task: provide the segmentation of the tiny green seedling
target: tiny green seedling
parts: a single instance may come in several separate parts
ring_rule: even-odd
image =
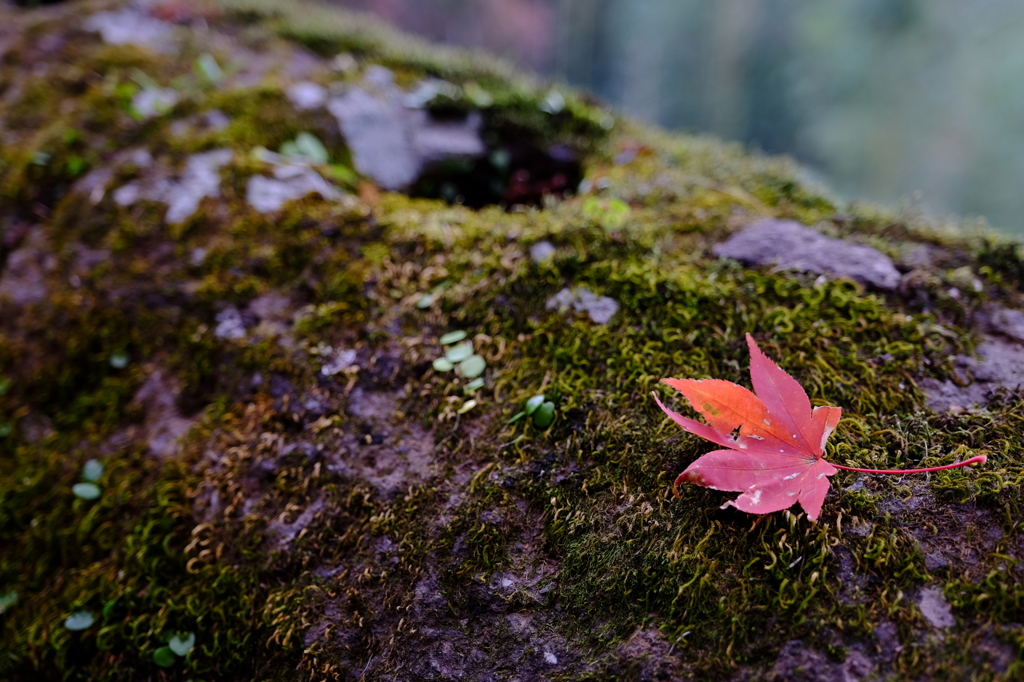
[[[86,463],[83,469],[82,478],[85,480],[72,486],[72,491],[77,497],[87,500],[94,500],[101,496],[101,489],[95,483],[102,475],[104,471],[104,467],[98,460],[90,459]]]
[[[185,657],[191,651],[194,646],[196,637],[193,632],[176,633],[168,642],[168,644],[155,650],[153,656],[154,663],[165,668],[169,668],[175,665],[178,657]]]
[[[101,494],[101,489],[93,483],[85,482],[72,485],[72,491],[74,495],[82,499],[89,500],[97,499]]]
[[[472,393],[481,388],[485,385],[485,380],[481,377],[482,378],[477,378],[467,383],[463,390],[467,393]]]
[[[216,60],[210,53],[205,53],[198,57],[195,63],[195,71],[211,84],[221,81],[225,77],[225,73]]]
[[[444,357],[453,363],[460,363],[473,355],[473,348],[471,343],[463,343],[449,347]]]
[[[512,417],[507,423],[511,424],[524,417],[532,417],[533,425],[539,428],[546,428],[553,423],[555,414],[555,404],[551,401],[547,401],[544,394],[539,394],[528,399],[523,410]]]
[[[329,162],[329,153],[321,141],[315,136],[307,132],[300,132],[295,139],[282,144],[280,151],[282,155],[294,160],[305,160],[315,165],[323,165]]]
[[[84,464],[82,476],[86,481],[96,483],[102,475],[104,471],[104,465],[95,459],[90,459]]]
[[[486,362],[480,355],[472,355],[459,363],[459,370],[462,375],[469,379],[474,379],[480,376],[486,370]]]
[[[174,666],[177,659],[175,654],[169,646],[164,646],[155,650],[153,656],[153,660],[156,665],[166,668]]]
[[[110,366],[116,369],[124,369],[128,364],[130,359],[128,354],[122,351],[118,351],[111,354],[109,358],[109,362]]]
[[[196,637],[193,632],[177,633],[168,643],[168,647],[176,654],[181,657],[185,657],[194,646]]]
[[[72,631],[79,631],[87,629],[95,622],[95,618],[91,612],[85,610],[81,610],[72,614],[72,615],[65,619],[64,624],[65,628]]]
[[[17,602],[18,596],[17,591],[12,589],[2,593],[0,593],[0,614],[2,614],[13,606]]]
[[[451,345],[459,342],[463,340],[467,337],[467,332],[460,330],[452,331],[445,334],[440,337],[439,341],[441,345]]]

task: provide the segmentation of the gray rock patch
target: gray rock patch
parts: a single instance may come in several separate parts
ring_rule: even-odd
[[[567,312],[570,308],[579,313],[586,312],[594,323],[601,324],[607,324],[617,311],[620,305],[613,299],[605,296],[600,297],[583,287],[576,287],[572,289],[564,288],[546,301],[546,310],[557,309],[561,312]]]
[[[956,621],[946,600],[941,589],[935,586],[923,588],[920,593],[917,602],[923,616],[930,626],[937,629],[955,626]]]
[[[1024,313],[1011,309],[1002,308],[995,311],[990,320],[991,327],[996,331],[1018,341],[1024,342]]]
[[[217,314],[216,319],[217,325],[214,332],[215,336],[220,339],[228,339],[235,340],[245,338],[247,334],[245,325],[242,317],[239,311],[233,307],[229,307]]]
[[[12,303],[19,306],[42,302],[49,295],[46,280],[47,273],[56,268],[57,262],[55,256],[50,252],[45,235],[41,227],[34,227],[28,232],[21,247],[10,253],[0,273],[0,311],[4,308],[4,303]]]
[[[823,236],[810,228],[793,221],[764,219],[754,223],[713,248],[714,255],[760,265],[774,265],[781,269],[795,269],[836,277],[847,277],[883,289],[895,289],[902,278],[890,258],[873,248]]]
[[[933,378],[922,379],[918,383],[926,395],[926,407],[936,412],[987,405],[989,393],[1000,388],[1015,389],[1024,384],[1024,346],[996,337],[988,337],[976,349],[979,359],[963,356],[957,358],[955,363],[973,379],[965,385],[959,385],[950,380],[941,381]]]
[[[301,111],[315,109],[321,107],[327,102],[328,94],[327,89],[316,83],[309,81],[300,81],[288,87],[286,93],[289,99],[296,108]]]
[[[154,18],[143,12],[131,7],[117,11],[103,11],[88,17],[84,23],[84,28],[89,31],[100,33],[102,40],[108,44],[119,45],[130,44],[160,52],[169,49],[173,31],[172,25]]]
[[[340,193],[330,185],[314,170],[306,166],[295,164],[274,167],[274,178],[261,175],[251,176],[247,183],[246,200],[248,204],[261,213],[266,213],[278,210],[287,202],[317,192],[326,199],[333,200],[340,198]]]
[[[175,90],[168,88],[146,88],[136,93],[132,101],[132,106],[139,115],[145,118],[150,118],[164,114],[176,105],[179,100],[179,94]]]
[[[220,196],[220,169],[232,159],[232,151],[228,149],[219,149],[194,155],[187,160],[186,167],[178,181],[160,179],[148,185],[138,181],[130,183],[119,188],[113,194],[114,201],[121,206],[127,206],[133,204],[140,199],[146,199],[166,203],[168,207],[164,221],[170,224],[179,223],[194,214],[203,198]]]
[[[549,242],[545,240],[532,245],[530,249],[530,256],[532,261],[539,264],[553,257],[556,252],[556,248]]]
[[[478,131],[483,120],[476,111],[462,121],[436,121],[425,111],[406,106],[404,93],[393,82],[393,76],[388,70],[378,67],[367,71],[367,88],[353,87],[344,94],[328,101],[327,108],[336,119],[352,153],[354,166],[362,174],[371,178],[387,190],[399,190],[409,185],[419,176],[426,164],[451,157],[480,157],[487,151]]]

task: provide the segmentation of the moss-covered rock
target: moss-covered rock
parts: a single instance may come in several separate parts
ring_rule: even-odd
[[[1012,311],[1023,308],[1021,250],[979,228],[957,228],[837,200],[803,181],[794,165],[708,139],[671,136],[616,119],[577,92],[522,76],[500,62],[422,45],[363,18],[313,4],[225,0],[137,7],[90,1],[12,12],[0,40],[0,679],[262,679],[1018,679],[1023,669],[1021,392],[994,367],[1021,352]],[[724,494],[688,485],[672,496],[672,478],[709,447],[665,419],[650,396],[662,377],[711,377],[747,383],[746,333],[804,385],[814,404],[841,405],[844,415],[825,456],[840,464],[877,468],[928,466],[986,454],[985,467],[895,478],[839,472],[817,524],[793,510],[757,517],[719,508]],[[364,169],[328,104],[348,92],[385,102],[389,89],[419,94],[417,119],[436,127],[477,115],[484,153],[433,158],[401,192],[385,192]],[[855,280],[718,259],[712,247],[762,218],[792,220],[881,253],[899,268],[899,284],[880,291]],[[73,493],[93,458],[103,464],[95,500]],[[517,415],[538,394],[553,420]],[[297,103],[295,83],[326,99]],[[158,42],[132,46],[132,28]],[[174,97],[138,99],[155,88]]]

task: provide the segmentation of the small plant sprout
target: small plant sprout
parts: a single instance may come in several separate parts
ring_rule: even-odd
[[[195,634],[192,632],[179,633],[172,637],[168,643],[168,647],[178,656],[183,657],[187,655],[190,650],[194,647],[195,641]]]
[[[477,378],[467,383],[463,390],[467,393],[471,393],[476,391],[483,387],[485,383],[484,379],[482,378]]]
[[[85,481],[75,484],[72,488],[72,492],[78,497],[82,499],[91,500],[97,499],[101,494],[101,489],[96,485],[96,481],[101,477],[104,471],[104,466],[97,460],[89,459],[83,468],[82,477]]]
[[[219,82],[225,77],[225,73],[216,60],[210,53],[205,53],[198,57],[195,63],[195,71],[207,81],[212,84]]]
[[[459,372],[465,377],[469,379],[474,379],[482,374],[486,368],[486,363],[482,356],[476,355],[471,355],[459,364]]]
[[[463,404],[456,412],[459,415],[465,414],[478,405],[477,401],[473,399],[470,399]]]
[[[8,610],[17,602],[18,594],[16,590],[11,589],[4,592],[0,593],[0,614],[2,614]]]
[[[111,354],[109,358],[109,362],[110,366],[116,369],[124,369],[128,364],[130,359],[128,354],[123,351],[118,351]]]
[[[448,372],[454,369],[455,365],[451,361],[443,357],[442,358],[438,358],[433,361],[432,366],[435,371],[442,372]]]
[[[153,654],[153,660],[159,667],[169,668],[175,665],[177,658],[173,650],[168,646],[164,646],[155,650]]]
[[[532,417],[532,421],[535,427],[545,429],[553,423],[555,414],[555,406],[554,402],[546,400],[545,394],[539,394],[528,399],[526,402],[523,410],[515,415],[509,420],[509,424],[513,423],[524,417]]]
[[[83,482],[72,485],[72,492],[79,498],[87,500],[94,500],[101,496],[101,489],[93,483],[87,482]]]
[[[90,459],[84,464],[82,476],[85,481],[96,483],[104,472],[104,465],[95,459]]]
[[[452,346],[446,351],[445,356],[446,359],[453,363],[460,363],[473,355],[473,347],[471,343],[464,343]]]
[[[169,668],[174,666],[178,657],[185,657],[193,649],[196,638],[194,633],[190,631],[188,632],[180,632],[171,637],[168,641],[167,645],[156,649],[153,654],[153,660],[159,667]]]
[[[65,628],[72,631],[79,631],[87,629],[95,622],[95,618],[91,612],[85,610],[81,610],[74,613],[64,620],[64,624]]]
[[[280,149],[280,154],[293,160],[300,161],[306,161],[314,165],[326,165],[329,160],[329,153],[321,141],[315,136],[307,132],[300,132],[294,140],[283,143]]]
[[[445,334],[440,337],[439,341],[441,345],[451,345],[459,342],[463,340],[467,337],[467,332],[460,330],[452,331]]]

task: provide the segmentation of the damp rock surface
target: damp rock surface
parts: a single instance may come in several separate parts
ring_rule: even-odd
[[[391,72],[378,67],[367,75],[368,87],[352,87],[344,94],[327,101],[328,110],[335,116],[351,150],[356,170],[372,178],[386,189],[397,190],[409,186],[422,172],[427,163],[460,157],[476,157],[484,154],[486,148],[479,134],[481,119],[479,113],[471,113],[462,121],[436,121],[426,110],[406,107],[402,91],[394,84]]]
[[[1007,678],[1015,669],[1024,568],[1019,504],[1024,477],[1020,382],[1024,263],[1017,248],[984,235],[941,230],[925,219],[837,201],[804,184],[796,167],[705,138],[676,137],[618,119],[581,94],[533,79],[491,59],[432,48],[334,8],[296,2],[90,0],[5,11],[0,31],[0,533],[0,679],[367,680],[846,680]],[[650,393],[699,419],[662,377],[749,382],[746,332],[806,389],[812,404],[843,408],[826,456],[851,467],[894,468],[938,465],[984,453],[984,466],[895,477],[838,471],[815,524],[795,508],[755,517],[722,506],[728,493],[672,481],[692,460],[714,448],[666,420]],[[153,658],[179,630],[193,631],[197,647],[167,670]],[[73,496],[90,459],[104,463],[95,500]],[[721,237],[750,222],[750,211],[775,216],[759,239]],[[69,634],[63,623],[81,608],[96,620],[91,628]],[[803,224],[856,231],[849,241],[830,240]],[[894,255],[903,278],[857,239]],[[476,369],[450,365],[471,346]],[[718,257],[714,248],[754,264],[747,269]]]
[[[848,277],[881,289],[892,290],[900,283],[900,274],[889,257],[870,247],[827,237],[810,228],[790,220],[762,219],[734,234],[727,240],[713,247],[712,251],[717,256],[759,265],[772,265],[780,269],[794,269],[836,277]]]

